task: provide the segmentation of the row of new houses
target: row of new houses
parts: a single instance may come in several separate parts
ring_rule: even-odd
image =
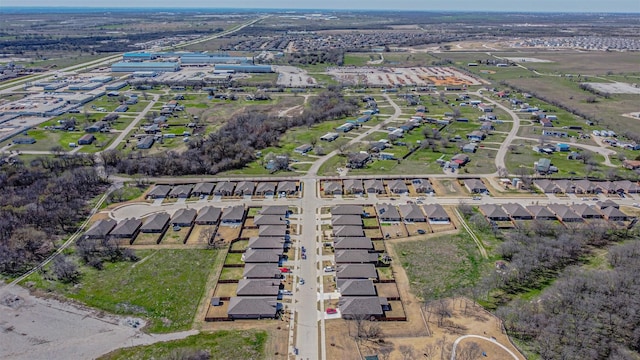
[[[165,212],[156,213],[142,219],[131,218],[122,220],[118,222],[112,219],[97,220],[83,235],[87,239],[101,239],[128,240],[129,244],[133,243],[138,233],[164,233],[170,225],[184,227],[189,227],[195,224],[202,225],[216,225],[220,223],[229,224],[238,224],[243,222],[245,214],[244,206],[238,205],[224,208],[219,208],[211,206],[204,207],[198,211],[194,209],[179,209],[171,216]]]
[[[593,181],[584,179],[582,180],[571,180],[561,179],[557,180],[541,179],[536,179],[533,183],[538,189],[544,193],[589,194],[597,194],[601,193],[606,194],[626,193],[628,194],[640,192],[640,187],[637,182],[633,182],[628,180],[614,181]]]
[[[336,278],[336,286],[340,296],[338,307],[343,318],[350,319],[378,319],[384,317],[384,312],[391,310],[387,298],[378,296],[376,288],[373,282],[378,277],[374,266],[379,263],[380,254],[374,251],[371,239],[364,236],[363,222],[362,217],[366,215],[362,206],[343,206],[332,208],[333,244],[335,251],[335,263],[339,266]],[[353,277],[354,275],[343,277],[345,270],[356,270],[364,272],[362,277]]]
[[[412,179],[408,180],[400,179],[385,180],[375,179],[346,179],[344,180],[328,180],[321,183],[320,191],[326,195],[359,194],[369,193],[378,194],[407,194],[410,192],[408,184],[413,187],[416,193],[434,193],[434,189],[428,179]]]
[[[258,236],[250,239],[246,250],[241,257],[244,262],[243,278],[238,282],[235,296],[230,297],[227,309],[227,315],[229,319],[251,319],[274,318],[278,317],[283,308],[280,302],[284,285],[281,280],[283,276],[280,266],[285,257],[285,253],[289,246],[290,241],[288,216],[290,212],[287,206],[271,206],[263,208],[254,218],[253,225],[259,228]],[[215,306],[220,304],[220,299],[214,298],[211,303]]]
[[[157,185],[147,193],[147,197],[154,199],[169,197],[178,198],[188,198],[192,196],[208,196],[212,194],[216,196],[248,196],[252,195],[263,196],[268,196],[277,194],[294,195],[298,192],[299,187],[297,182],[293,181],[265,182],[241,181],[237,182],[225,181],[221,181],[216,183],[210,182],[205,182],[193,184],[186,184],[173,186],[169,185]]]
[[[627,221],[633,218],[619,210],[619,206],[614,202],[608,201],[606,202],[601,202],[594,206],[586,204],[574,204],[569,206],[562,204],[550,204],[546,206],[535,205],[523,206],[517,203],[512,203],[500,205],[487,204],[479,206],[479,209],[486,218],[492,221],[547,220],[558,220],[562,222],[581,222],[587,219],[605,219],[611,221]]]

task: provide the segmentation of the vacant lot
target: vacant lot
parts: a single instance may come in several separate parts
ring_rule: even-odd
[[[209,273],[221,259],[222,252],[214,250],[148,250],[136,252],[141,259],[137,262],[106,263],[104,270],[99,271],[88,267],[81,267],[82,276],[79,285],[66,285],[44,279],[38,274],[33,275],[26,281],[34,281],[37,287],[57,291],[68,297],[82,302],[90,306],[114,313],[149,317],[150,323],[147,330],[152,333],[171,332],[190,328],[199,302],[204,293],[204,289]]]
[[[436,297],[450,294],[457,289],[468,287],[474,284],[479,277],[485,265],[482,261],[471,239],[466,233],[450,236],[440,236],[409,242],[404,242],[393,244],[408,277],[414,293]]]
[[[264,359],[264,349],[268,334],[264,331],[222,331],[211,333],[203,333],[180,340],[159,343],[147,346],[139,346],[115,351],[100,358],[104,360],[112,360],[125,359],[129,360],[142,359],[192,359],[198,352],[210,354],[209,359]]]

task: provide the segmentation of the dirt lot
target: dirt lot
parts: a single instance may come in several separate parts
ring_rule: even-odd
[[[389,234],[389,237],[392,238],[407,237],[408,235],[407,230],[404,224],[400,222],[396,222],[398,223],[383,223],[381,228],[382,228],[383,234],[386,238],[387,234]]]
[[[243,228],[241,233],[240,237],[245,238],[257,237],[259,232],[259,229],[253,229]]]
[[[360,84],[374,86],[393,86],[397,85],[420,86],[425,86],[430,84],[441,85],[481,85],[484,81],[461,72],[454,68],[448,67],[422,67],[400,68],[374,67],[341,67],[339,68],[329,68],[327,73],[342,82],[349,84]]]
[[[238,238],[242,229],[240,226],[224,226],[220,225],[218,229],[216,236],[217,239],[223,240],[228,243]]]
[[[195,224],[193,229],[187,240],[186,245],[208,245],[208,240],[204,237],[202,235],[203,232],[209,232],[213,237],[215,234],[216,225],[199,225]]]
[[[429,222],[416,222],[412,223],[406,223],[405,225],[409,236],[418,234],[418,230],[422,230],[428,233],[432,232],[432,230],[428,223]]]
[[[139,233],[134,242],[133,245],[154,245],[158,244],[158,239],[159,241],[160,234],[156,233]]]
[[[397,298],[400,296],[399,293],[397,286],[395,283],[376,283],[375,286],[378,296],[389,298]]]
[[[442,196],[456,195],[467,194],[464,190],[455,180],[449,179],[435,179],[432,181],[432,185],[436,193]]]
[[[218,283],[214,292],[214,297],[232,297],[236,295],[237,286],[239,286],[235,283]]]

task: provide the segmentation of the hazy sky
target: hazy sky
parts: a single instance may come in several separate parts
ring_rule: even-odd
[[[531,1],[489,0],[354,0],[347,1],[339,0],[306,1],[294,0],[243,0],[239,1],[185,0],[180,1],[170,0],[116,0],[98,1],[76,0],[0,0],[0,11],[3,6],[67,7],[128,7],[215,8],[276,8],[299,9],[356,9],[433,10],[484,11],[511,11],[570,12],[640,12],[640,0],[537,0]]]

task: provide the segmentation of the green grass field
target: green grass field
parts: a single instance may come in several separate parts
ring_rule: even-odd
[[[212,333],[203,333],[191,336],[181,340],[162,342],[147,346],[140,346],[118,350],[100,357],[101,360],[121,360],[166,359],[189,359],[191,355],[201,351],[209,354],[208,359],[263,359],[265,346],[268,335],[265,331],[219,331]]]
[[[222,259],[223,252],[212,250],[146,250],[136,252],[141,260],[136,262],[105,263],[105,269],[100,271],[85,266],[81,267],[82,276],[78,286],[63,284],[46,280],[39,274],[35,274],[26,279],[25,282],[34,282],[38,288],[56,291],[67,297],[77,300],[89,306],[117,314],[141,316],[149,319],[147,331],[151,333],[162,333],[190,329],[199,303],[205,291],[205,284],[210,273]]]

